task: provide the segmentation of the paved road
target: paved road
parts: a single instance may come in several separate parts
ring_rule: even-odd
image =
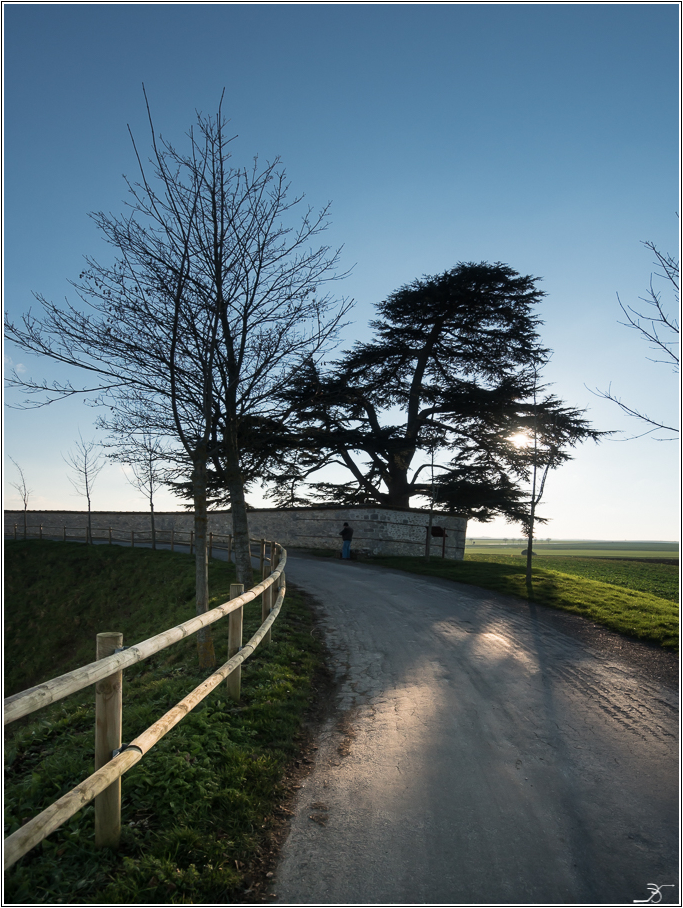
[[[628,904],[651,897],[648,883],[663,886],[661,904],[678,904],[678,795],[677,692],[645,677],[642,672],[562,631],[544,611],[483,590],[360,564],[289,556],[287,578],[317,597],[340,682],[338,712],[322,731],[315,768],[304,785],[275,880],[276,901],[286,904]]]

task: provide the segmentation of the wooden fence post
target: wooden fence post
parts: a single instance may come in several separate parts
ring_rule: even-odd
[[[284,587],[286,586],[286,572],[283,571],[280,576],[278,583],[278,592]]]
[[[99,769],[112,759],[112,752],[122,746],[122,671],[119,671],[96,683],[95,771]],[[121,829],[121,781],[120,777],[95,798],[95,847],[118,849]],[[123,634],[108,632],[98,634],[96,640],[96,659],[99,660],[113,654],[116,649],[122,646]]]
[[[261,624],[265,621],[269,614],[271,609],[272,595],[272,586],[264,591],[261,598],[262,605],[261,620]],[[269,573],[272,573],[273,567],[273,543],[270,541],[270,550]]]
[[[243,606],[229,614],[229,631],[228,660],[240,651],[242,644],[243,622]],[[241,666],[238,666],[228,677],[226,682],[229,696],[238,703],[240,698],[241,678]],[[230,584],[230,598],[231,600],[244,593],[244,584]]]
[[[266,594],[262,598],[262,622],[268,617],[274,605],[277,598],[277,584],[273,584],[266,590]],[[279,554],[276,548],[276,543],[271,541],[270,546],[271,557],[270,558],[270,574],[276,569],[279,562]],[[263,639],[263,644],[269,644],[271,641],[271,631],[269,628]]]
[[[264,578],[265,551],[266,544],[266,540],[261,537],[260,544],[260,576],[261,582]]]

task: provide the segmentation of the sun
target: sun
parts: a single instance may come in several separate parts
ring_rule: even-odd
[[[513,445],[515,447],[520,449],[528,447],[533,444],[533,439],[527,434],[523,432],[519,432],[512,436],[508,439]]]

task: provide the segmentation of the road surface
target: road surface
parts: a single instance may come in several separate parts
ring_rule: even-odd
[[[556,613],[472,587],[352,562],[289,556],[286,578],[316,596],[339,682],[337,711],[322,730],[314,769],[303,785],[273,887],[281,904],[630,904],[661,893],[661,904],[678,904],[678,692],[616,654],[593,646],[563,627]],[[654,652],[643,646],[643,659]]]

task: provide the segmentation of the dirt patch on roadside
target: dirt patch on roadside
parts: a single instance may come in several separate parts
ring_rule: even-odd
[[[356,737],[356,733],[349,719],[348,715],[344,715],[337,724],[337,731],[342,735],[342,739],[337,748],[337,752],[341,757],[345,757],[349,755],[353,742]]]

